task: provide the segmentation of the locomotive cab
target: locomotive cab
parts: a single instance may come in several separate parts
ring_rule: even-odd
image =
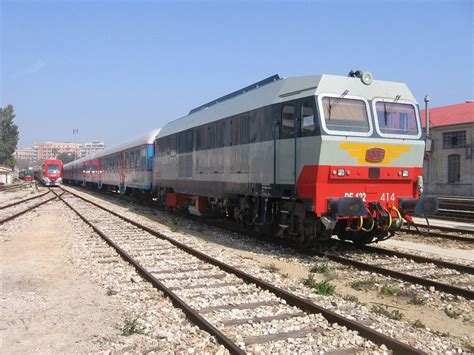
[[[321,138],[321,148],[315,165],[304,165],[297,183],[301,197],[308,197],[315,201],[312,212],[334,222],[330,224],[324,223],[327,229],[334,228],[334,232],[341,238],[363,243],[382,240],[393,234],[401,226],[403,217],[410,220],[409,211],[424,215],[437,213],[437,199],[421,197],[422,187],[422,168],[425,145],[416,101],[404,84],[379,81],[362,82],[355,78],[323,77],[316,91],[316,99],[318,108]],[[309,188],[311,177],[316,175],[314,189]]]

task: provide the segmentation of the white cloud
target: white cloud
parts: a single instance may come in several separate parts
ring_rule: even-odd
[[[38,72],[44,68],[47,64],[45,60],[40,58],[35,62],[34,63],[27,66],[18,72],[13,75],[14,78],[22,77],[34,74]]]

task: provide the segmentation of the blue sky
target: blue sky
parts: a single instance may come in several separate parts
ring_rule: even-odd
[[[20,147],[43,141],[73,141],[72,128],[79,128],[78,143],[101,138],[108,146],[157,127],[185,114],[194,107],[276,73],[285,76],[326,73],[344,75],[351,69],[371,70],[376,79],[406,82],[421,103],[425,94],[431,95],[433,107],[460,102],[473,98],[473,6],[471,0],[429,1],[176,1],[16,1],[1,0],[1,44],[0,105],[13,104],[17,115],[16,122],[20,126]]]

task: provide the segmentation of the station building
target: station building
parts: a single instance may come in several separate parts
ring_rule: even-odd
[[[470,100],[464,103],[434,108],[429,108],[430,120],[430,131],[431,145],[427,142],[427,151],[425,156],[423,177],[425,186],[424,191],[428,194],[474,197],[474,164],[473,160],[474,140],[474,101]],[[421,115],[425,128],[425,112],[421,110]]]
[[[12,169],[7,166],[1,165],[0,166],[0,185],[9,185],[12,183],[13,179],[13,173]]]

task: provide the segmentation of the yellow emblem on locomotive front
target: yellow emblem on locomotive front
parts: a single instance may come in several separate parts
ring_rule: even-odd
[[[402,154],[411,150],[411,147],[407,145],[393,144],[383,144],[351,143],[346,142],[340,143],[340,147],[347,151],[348,155],[357,159],[357,164],[362,164],[369,163],[374,164],[387,165],[391,163],[393,159],[399,158]]]

